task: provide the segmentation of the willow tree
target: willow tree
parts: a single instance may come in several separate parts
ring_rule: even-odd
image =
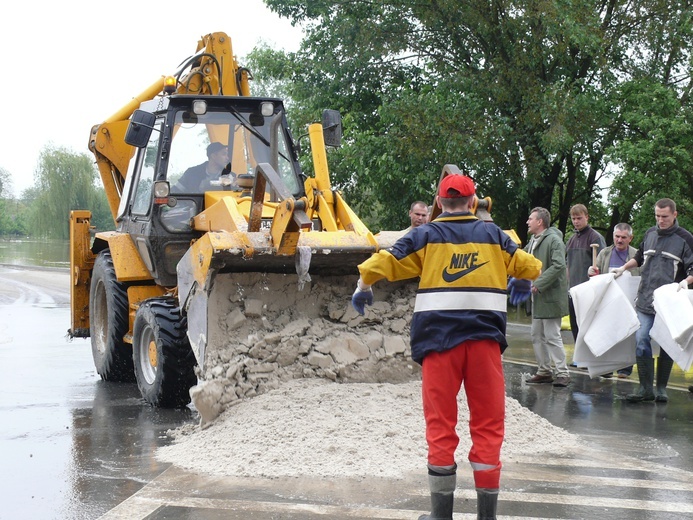
[[[0,166],[0,235],[10,234],[12,226],[13,213],[11,209],[14,204],[12,197],[12,180],[10,172]]]
[[[96,184],[96,171],[92,159],[85,154],[75,154],[65,149],[47,146],[40,153],[37,167],[34,174],[34,183],[32,190],[34,197],[31,203],[31,235],[60,239],[69,239],[69,214],[72,209],[86,209],[99,212],[103,202]]]

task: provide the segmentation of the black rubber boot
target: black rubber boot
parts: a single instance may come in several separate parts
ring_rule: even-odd
[[[630,402],[650,402],[655,400],[655,397],[653,389],[654,379],[654,358],[650,357],[642,357],[638,356],[636,359],[638,371],[638,375],[640,383],[640,387],[636,393],[627,395],[626,400]]]
[[[478,513],[477,520],[496,520],[496,515],[498,495],[499,489],[489,489],[477,488],[477,511]]]
[[[668,402],[668,397],[666,389],[673,365],[673,360],[662,348],[657,362],[656,383],[656,391],[655,402]]]
[[[454,492],[456,485],[456,474],[448,475],[431,475],[429,472],[429,486],[431,493],[431,515],[421,515],[418,520],[453,520],[453,515]]]

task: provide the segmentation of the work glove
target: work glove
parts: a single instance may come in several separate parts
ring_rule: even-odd
[[[365,305],[372,305],[374,300],[374,296],[372,290],[369,285],[367,289],[361,289],[358,285],[355,291],[352,296],[352,305],[357,312],[361,315],[364,315],[365,311]]]
[[[620,277],[625,271],[626,270],[622,267],[618,267],[620,268],[617,268],[612,271],[615,279]]]
[[[688,290],[688,284],[686,279],[685,279],[678,283],[678,285],[677,292],[681,290]]]
[[[512,306],[516,306],[528,300],[531,295],[531,280],[519,279],[511,277],[508,283],[508,288],[510,291],[510,295],[509,300]]]
[[[599,268],[598,268],[594,266],[590,266],[588,269],[587,273],[590,277],[601,274],[600,273]]]

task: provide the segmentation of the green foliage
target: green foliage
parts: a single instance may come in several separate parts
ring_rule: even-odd
[[[0,236],[19,236],[26,235],[28,227],[26,221],[26,206],[21,200],[17,199],[13,196],[13,185],[10,173],[5,169],[0,167]]]
[[[11,226],[11,218],[10,214],[11,212],[10,205],[11,207],[11,202],[5,199],[0,199],[0,235],[6,235],[11,234],[9,230]]]
[[[31,235],[62,239],[69,239],[69,214],[72,209],[89,209],[102,219],[104,200],[105,196],[101,195],[95,184],[96,172],[93,162],[86,154],[75,154],[63,148],[55,148],[48,146],[42,150],[34,178],[34,186],[28,195],[30,210],[29,218]],[[106,225],[104,229],[113,229],[112,218],[110,225]]]
[[[475,178],[480,195],[494,198],[494,218],[503,227],[514,227],[523,238],[528,210],[537,205],[549,208],[562,232],[569,226],[569,206],[580,201],[589,207],[592,224],[608,234],[618,220],[640,219],[639,207],[665,192],[680,204],[682,220],[690,207],[691,191],[684,181],[690,177],[690,78],[688,74],[692,39],[691,10],[685,0],[588,1],[542,0],[457,1],[365,0],[265,0],[271,9],[306,28],[306,36],[298,53],[287,54],[266,51],[255,64],[254,76],[281,80],[281,89],[291,100],[295,127],[315,121],[324,107],[339,109],[344,117],[345,146],[330,154],[333,182],[372,229],[404,227],[409,203],[414,199],[433,200],[434,189],[444,164],[455,164]]]
[[[690,181],[693,168],[693,128],[691,124],[691,107],[683,107],[672,90],[648,78],[623,83],[621,90],[623,99],[622,112],[626,138],[616,144],[613,149],[613,159],[618,162],[622,169],[615,177],[612,187],[612,204],[614,211],[621,215],[623,220],[632,221],[636,238],[642,237],[645,230],[654,225],[654,203],[661,198],[671,198],[677,202],[680,224],[689,229],[693,229],[693,208],[691,201],[693,194]]]
[[[18,199],[12,198],[0,199],[0,236],[29,236],[29,226],[27,218],[28,210],[24,202]]]
[[[95,195],[92,206],[88,208],[92,213],[91,225],[98,231],[114,230],[115,226],[106,195],[104,189],[98,186],[95,191]]]
[[[284,53],[272,49],[266,44],[263,43],[256,47],[246,56],[244,66],[248,68],[252,71],[257,70],[263,70],[263,75],[253,75],[252,88],[251,95],[261,97],[273,97],[284,99],[288,97],[290,87],[289,83],[291,79],[291,63]]]

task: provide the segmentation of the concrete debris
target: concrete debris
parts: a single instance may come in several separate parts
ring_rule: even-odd
[[[380,284],[374,289],[376,302],[362,317],[351,306],[350,299],[358,277],[314,277],[299,292],[296,275],[257,273],[239,273],[231,275],[220,275],[216,280],[209,307],[217,312],[209,321],[210,344],[206,349],[205,369],[198,372],[198,384],[190,390],[193,403],[200,413],[202,426],[207,425],[226,409],[241,400],[261,394],[293,379],[318,378],[344,383],[398,383],[420,379],[420,366],[411,361],[409,343],[409,322],[413,309],[416,281]]]

